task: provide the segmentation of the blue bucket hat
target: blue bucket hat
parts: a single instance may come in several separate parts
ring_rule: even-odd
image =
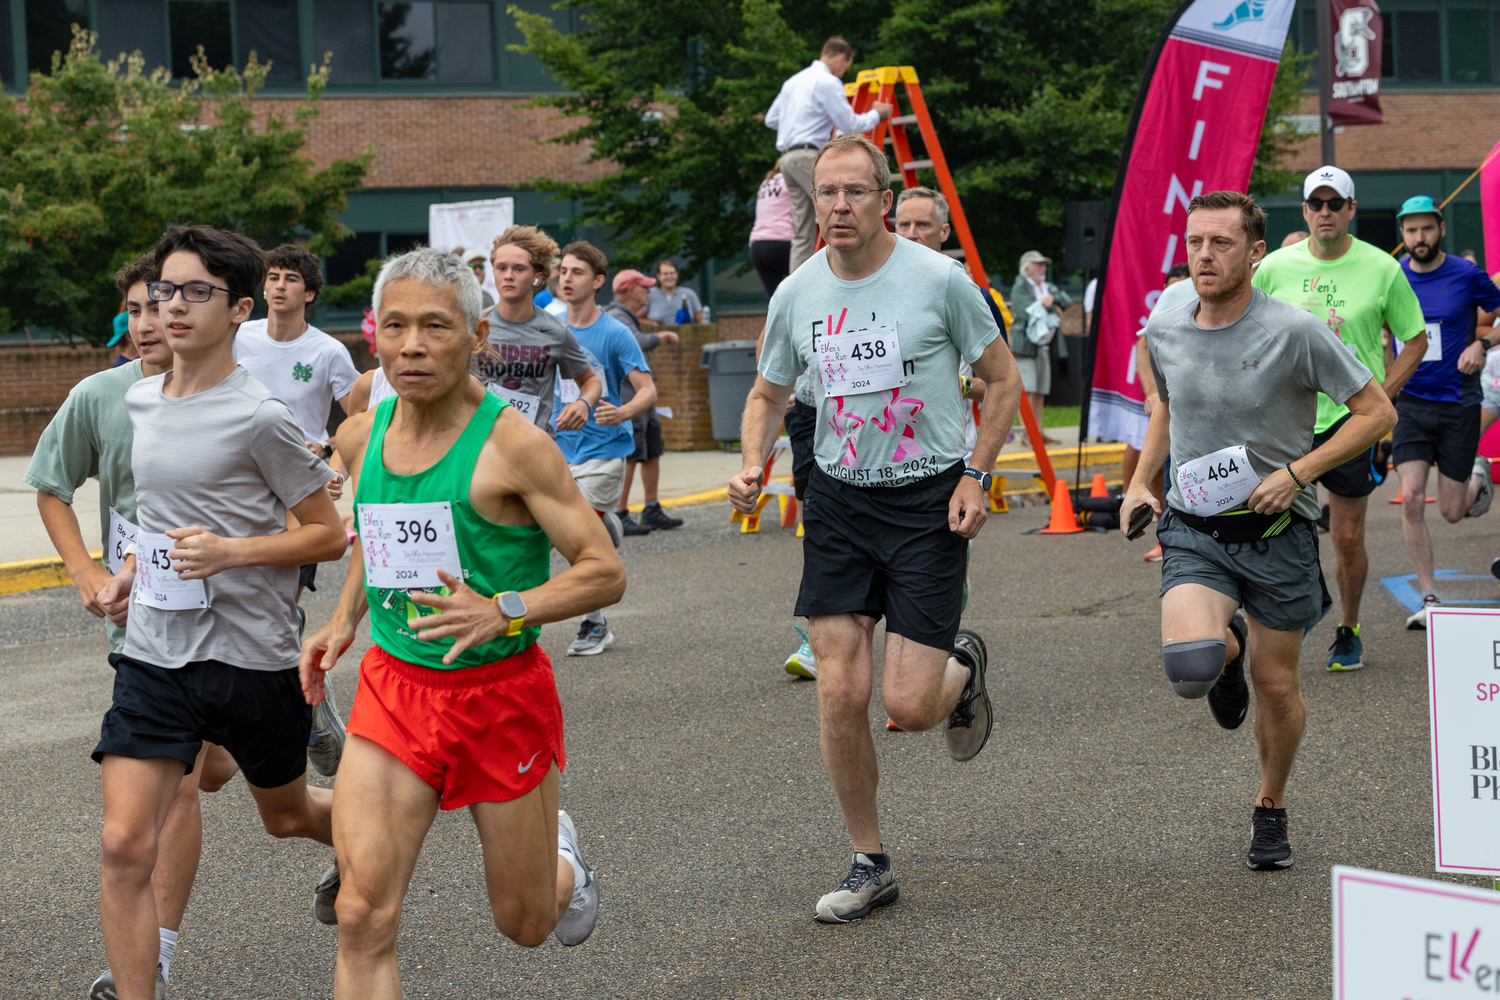
[[[1442,222],[1443,216],[1441,211],[1430,196],[1420,195],[1406,199],[1396,217],[1398,224],[1402,217],[1411,214],[1433,214]]]

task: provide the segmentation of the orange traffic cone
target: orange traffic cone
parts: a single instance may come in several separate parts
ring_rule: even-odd
[[[1061,478],[1055,481],[1050,520],[1047,528],[1041,529],[1041,533],[1078,533],[1085,530],[1077,523],[1066,483]]]
[[[1093,477],[1090,498],[1101,498],[1108,497],[1108,491],[1103,474],[1095,474]]]

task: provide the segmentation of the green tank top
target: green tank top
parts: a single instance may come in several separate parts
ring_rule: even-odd
[[[485,597],[512,590],[523,592],[545,583],[550,577],[550,542],[540,525],[506,526],[493,523],[474,510],[469,501],[470,480],[482,447],[506,403],[487,392],[482,403],[449,451],[429,469],[413,475],[397,475],[386,470],[383,463],[383,439],[399,396],[378,404],[355,498],[356,526],[360,504],[448,502],[451,506],[458,552],[466,585]],[[407,662],[440,670],[485,666],[525,650],[538,640],[540,627],[527,627],[514,637],[501,636],[484,645],[463,652],[450,667],[441,660],[454,644],[452,639],[421,641],[407,623],[419,617],[436,614],[436,609],[410,602],[407,591],[372,587],[365,584],[373,639],[383,650]]]

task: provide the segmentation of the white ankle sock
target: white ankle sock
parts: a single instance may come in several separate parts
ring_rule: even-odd
[[[584,871],[580,862],[570,851],[560,848],[558,852],[560,857],[566,860],[573,869],[574,877],[574,892],[576,893],[584,886],[586,879]]]
[[[159,954],[159,960],[162,976],[164,981],[168,980],[169,969],[179,938],[179,932],[173,931],[166,928],[159,928],[160,949]]]
[[[602,611],[597,610],[585,614],[582,620],[593,624],[605,624],[605,617]]]

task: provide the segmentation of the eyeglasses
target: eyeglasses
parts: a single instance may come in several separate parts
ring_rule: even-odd
[[[838,188],[829,186],[814,189],[813,196],[817,203],[835,204],[841,192],[850,205],[860,205],[866,202],[877,193],[877,188],[855,187]]]
[[[1332,212],[1340,212],[1350,200],[1342,197],[1336,197],[1325,199],[1314,197],[1305,198],[1305,204],[1315,213],[1321,212],[1325,204]]]
[[[148,298],[152,301],[162,303],[169,302],[180,290],[186,302],[200,303],[209,301],[214,290],[224,291],[231,299],[235,296],[229,289],[199,281],[192,281],[180,284],[167,281],[148,282],[147,288]]]

